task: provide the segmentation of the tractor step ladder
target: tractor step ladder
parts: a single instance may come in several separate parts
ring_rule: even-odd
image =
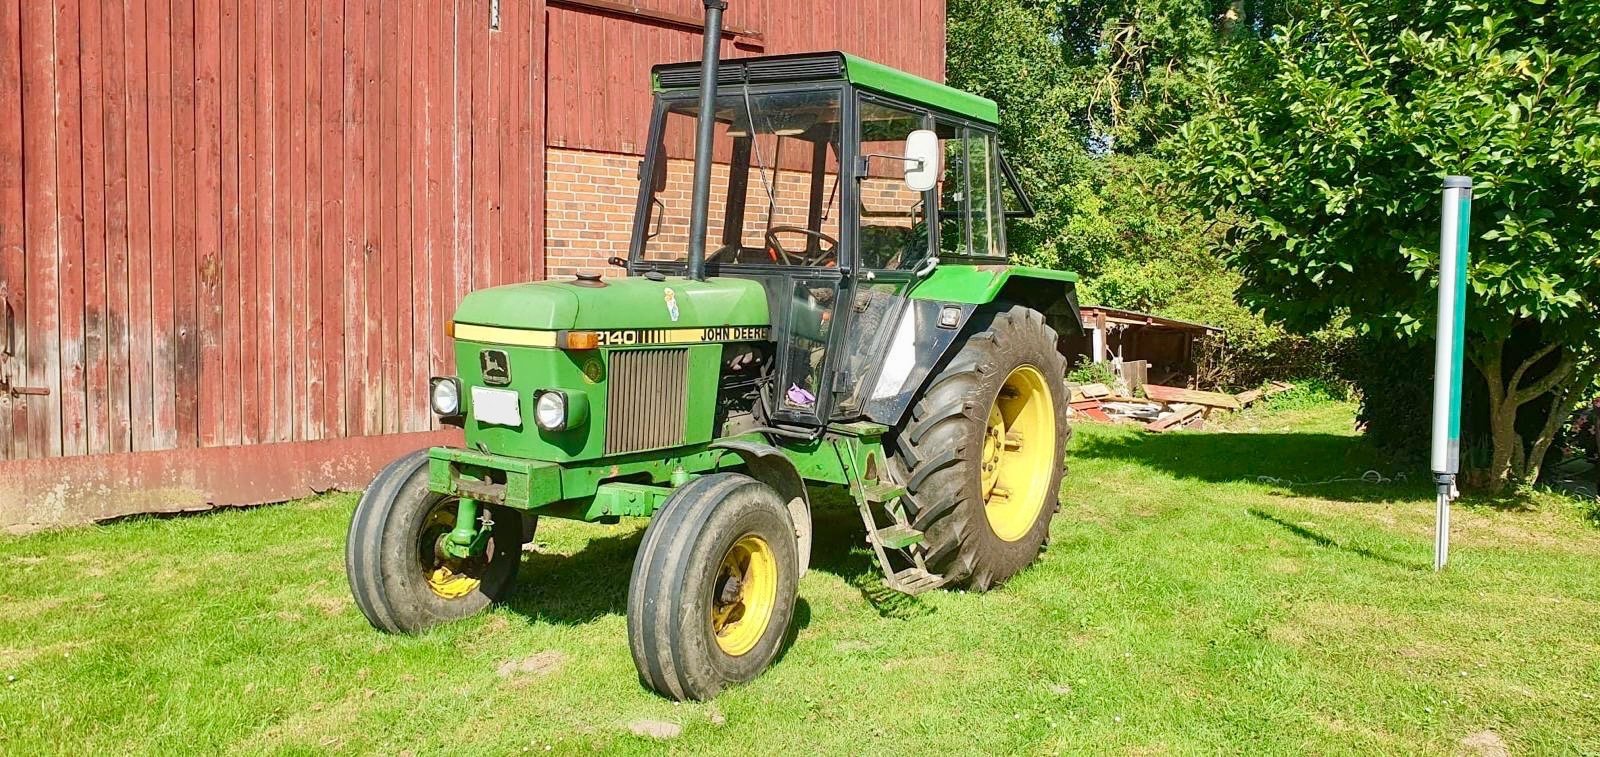
[[[863,480],[848,462],[845,467],[852,481],[850,486],[866,529],[868,543],[872,546],[879,566],[889,587],[911,596],[943,586],[946,582],[945,577],[928,571],[925,565],[921,545],[925,538],[924,532],[913,528],[906,517],[904,503],[911,497],[904,487],[891,482]],[[874,506],[878,506],[888,513],[894,522],[881,528],[873,511]],[[911,566],[896,570],[890,558],[890,550],[899,551]],[[838,451],[848,460],[853,454],[853,449],[842,448]]]

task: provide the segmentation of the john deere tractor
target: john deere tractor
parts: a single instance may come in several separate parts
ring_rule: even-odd
[[[1058,333],[1079,327],[1072,274],[1007,264],[1004,217],[1029,212],[1027,197],[996,145],[997,109],[994,102],[849,55],[825,53],[717,60],[714,33],[702,61],[654,68],[654,107],[628,255],[615,278],[589,275],[480,290],[464,298],[450,325],[459,375],[431,378],[430,405],[443,422],[464,428],[464,447],[437,447],[398,459],[379,473],[358,505],[348,535],[347,568],[355,601],[374,627],[405,634],[476,613],[510,592],[522,552],[541,516],[602,522],[651,517],[634,562],[627,602],[628,639],[642,682],[669,698],[702,699],[758,675],[773,661],[786,634],[813,540],[808,486],[848,489],[889,587],[911,594],[950,585],[981,591],[998,585],[1036,559],[1055,511],[1069,432]],[[719,0],[707,0],[708,29],[720,27]]]

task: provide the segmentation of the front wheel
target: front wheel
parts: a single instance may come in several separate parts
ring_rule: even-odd
[[[681,486],[653,517],[636,557],[628,596],[627,623],[632,654],[643,683],[663,695],[678,700],[707,700],[726,687],[753,679],[769,666],[780,650],[794,611],[799,562],[795,528],[785,502],[772,487],[740,473],[706,475]]]
[[[523,536],[521,514],[509,508],[480,506],[480,522],[492,521],[490,537],[481,554],[459,560],[444,554],[443,541],[456,524],[458,499],[429,491],[427,484],[427,454],[425,450],[400,458],[381,471],[360,499],[348,533],[346,551],[347,574],[354,600],[374,628],[394,633],[417,633],[435,625],[473,615],[509,593],[517,572]]]

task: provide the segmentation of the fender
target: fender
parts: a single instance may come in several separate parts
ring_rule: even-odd
[[[758,442],[734,439],[712,442],[709,448],[729,450],[740,457],[751,476],[775,489],[785,502],[795,527],[800,577],[804,576],[809,566],[813,533],[808,491],[793,462],[778,448]]]
[[[936,267],[933,273],[911,291],[908,306],[904,309],[887,346],[883,368],[862,409],[869,420],[896,428],[923,383],[944,358],[978,307],[997,302],[1018,303],[1044,313],[1047,322],[1059,335],[1083,330],[1076,293],[1077,275],[1068,272],[1012,265],[953,265]]]

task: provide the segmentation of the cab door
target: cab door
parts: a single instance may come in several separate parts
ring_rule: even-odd
[[[908,293],[946,257],[966,254],[967,242],[962,213],[945,212],[944,205],[961,206],[965,172],[962,127],[924,110],[862,94],[858,104],[860,169],[856,177],[855,228],[855,265],[846,336],[838,360],[835,418],[863,416],[883,380],[898,386],[914,371],[915,353],[894,346],[914,341],[911,307]],[[939,135],[944,157],[939,186],[925,192],[916,192],[905,186],[903,161],[908,136],[918,129],[932,129]]]

